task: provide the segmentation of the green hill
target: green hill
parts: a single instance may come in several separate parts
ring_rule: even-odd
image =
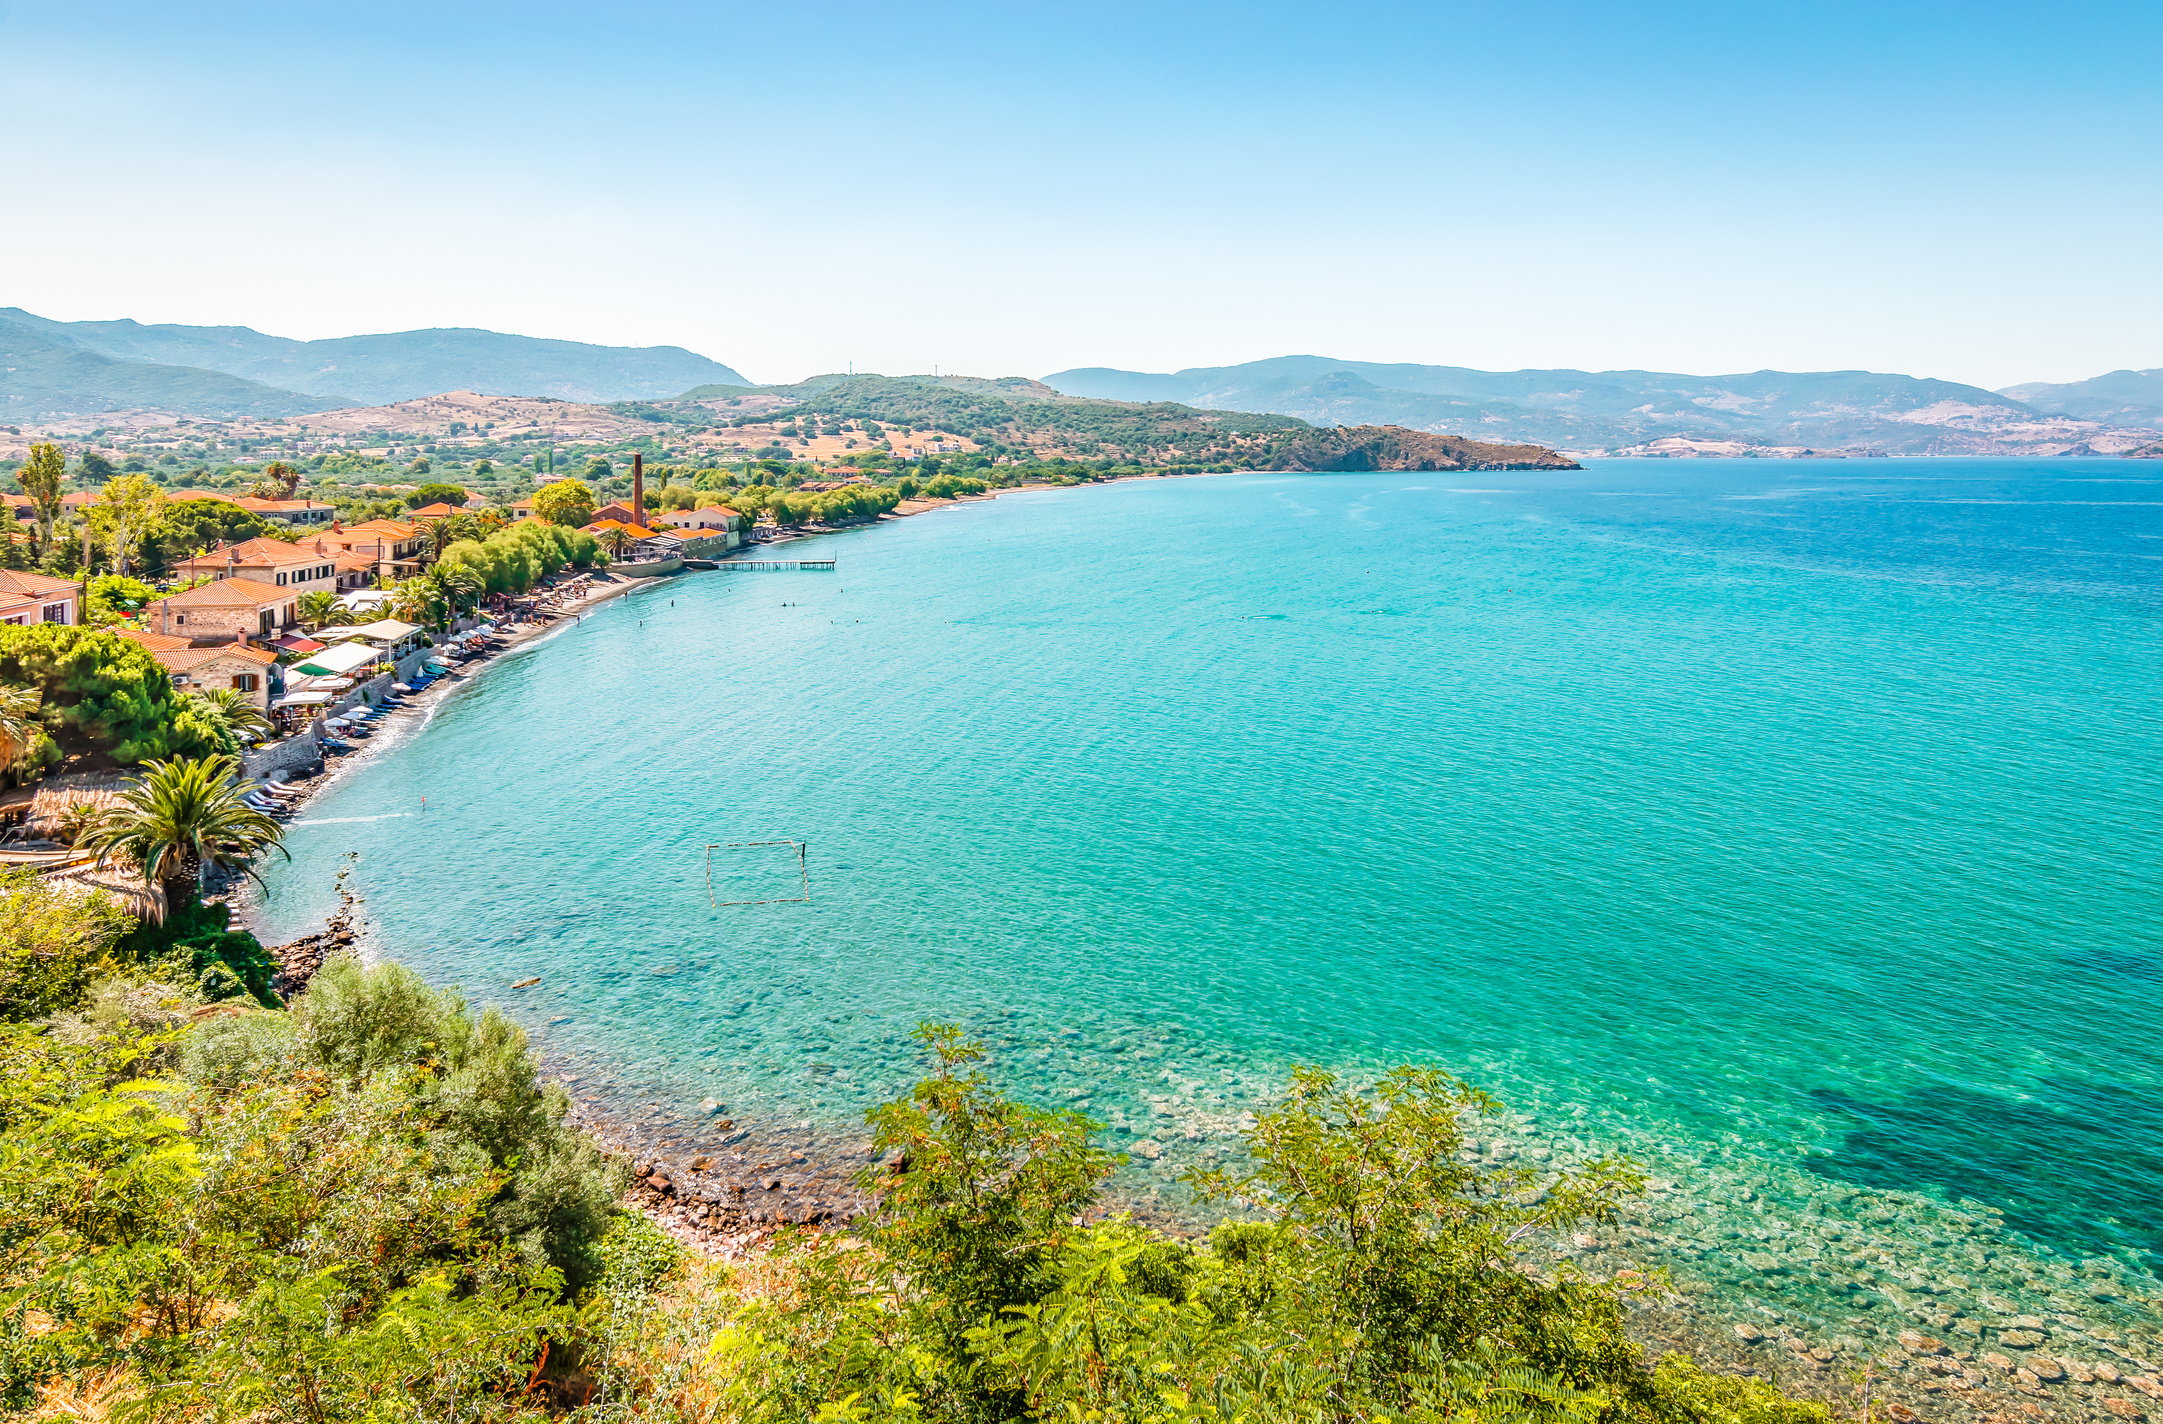
[[[321,398],[332,404],[378,405],[463,389],[486,395],[543,396],[586,402],[663,398],[700,382],[742,383],[744,378],[731,368],[679,347],[614,347],[465,328],[444,328],[304,341],[268,335],[245,327],[146,325],[131,320],[57,322],[16,309],[0,309],[0,319],[79,348],[122,360],[193,366]],[[322,401],[305,409],[326,409]]]
[[[1073,460],[1325,470],[1362,469],[1453,469],[1568,466],[1554,452],[1528,445],[1501,446],[1398,429],[1320,429],[1293,416],[1203,409],[1170,401],[1137,402],[1066,395],[1046,384],[1018,377],[829,375],[786,386],[707,385],[683,393],[677,405],[693,405],[745,422],[864,421],[946,432],[1008,454]]]
[[[0,419],[33,420],[120,410],[147,410],[209,418],[271,418],[319,411],[350,404],[338,399],[304,395],[213,370],[121,358],[91,350],[71,340],[10,319],[11,313],[0,312]]]

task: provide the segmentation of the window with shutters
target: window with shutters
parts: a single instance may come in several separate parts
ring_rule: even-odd
[[[231,680],[231,685],[234,690],[246,692],[253,692],[257,690],[259,685],[259,677],[255,674],[235,674]]]

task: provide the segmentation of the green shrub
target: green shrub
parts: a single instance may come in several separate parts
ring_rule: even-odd
[[[124,764],[174,756],[198,756],[229,750],[224,733],[177,694],[165,669],[141,646],[123,637],[78,626],[50,624],[0,625],[0,681],[36,688],[42,696],[42,719],[46,728],[64,739],[70,736]]]
[[[871,1116],[883,1162],[862,1177],[881,1200],[855,1251],[827,1236],[787,1240],[756,1288],[711,1303],[663,1304],[614,1364],[624,1391],[647,1390],[658,1418],[676,1401],[719,1401],[697,1417],[755,1424],[987,1424],[1028,1419],[1130,1424],[1307,1424],[1312,1421],[1424,1424],[1823,1424],[1823,1406],[1789,1400],[1761,1381],[1714,1376],[1677,1357],[1648,1365],[1623,1328],[1623,1304],[1645,1281],[1580,1274],[1537,1253],[1538,1244],[1582,1221],[1607,1219],[1639,1179],[1620,1161],[1557,1174],[1464,1162],[1465,1124],[1492,1110],[1485,1096],[1437,1072],[1400,1068],[1364,1093],[1311,1069],[1296,1072],[1290,1093],[1248,1136],[1251,1171],[1196,1175],[1195,1186],[1245,1213],[1198,1242],[1172,1238],[1125,1218],[1082,1224],[1111,1160],[1088,1144],[1095,1123],[1011,1103],[974,1067],[980,1051],[949,1028],[919,1032],[937,1060],[933,1076]],[[656,1368],[681,1356],[686,1325],[706,1339],[704,1374]]]
[[[213,1026],[190,1051],[189,1075],[206,1086],[233,1092],[248,1083],[302,1075],[326,1076],[347,1093],[365,1093],[378,1084],[397,1083],[430,1124],[431,1138],[449,1155],[476,1160],[503,1180],[480,1207],[483,1227],[536,1267],[553,1267],[574,1293],[587,1287],[604,1268],[599,1249],[622,1186],[620,1171],[567,1122],[569,1099],[560,1086],[542,1084],[523,1031],[493,1010],[474,1017],[455,992],[430,989],[416,974],[394,963],[367,970],[347,955],[326,962],[277,1029],[242,1020]]]
[[[39,1018],[71,1008],[81,1000],[97,972],[111,969],[113,953],[133,920],[110,894],[46,880],[33,869],[0,867],[0,1021],[19,1022]]]
[[[597,1247],[602,1270],[595,1287],[599,1295],[613,1299],[639,1298],[650,1294],[686,1260],[686,1250],[645,1216],[629,1211],[618,1211],[610,1228]]]
[[[156,596],[156,591],[141,581],[118,574],[105,574],[90,580],[87,591],[84,621],[91,626],[101,628],[138,612]]]
[[[143,965],[174,982],[195,983],[205,998],[216,1002],[244,994],[269,1007],[277,1003],[272,987],[277,965],[267,949],[251,932],[231,930],[229,907],[196,901],[172,910],[163,921],[142,921],[133,926],[117,948],[121,959]]]

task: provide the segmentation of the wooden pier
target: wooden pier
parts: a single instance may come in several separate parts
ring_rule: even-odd
[[[742,560],[724,559],[712,562],[708,567],[718,571],[791,571],[834,572],[836,568],[835,559],[815,560]]]

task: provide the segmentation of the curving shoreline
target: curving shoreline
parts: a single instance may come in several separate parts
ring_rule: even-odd
[[[1904,1194],[1859,1194],[1810,1182],[1785,1165],[1743,1161],[1745,1154],[1687,1153],[1671,1160],[1647,1156],[1679,1181],[1626,1229],[1585,1249],[1587,1263],[1606,1269],[1632,1252],[1669,1259],[1679,1273],[1729,1292],[1694,1316],[1708,1351],[1721,1343],[1759,1368],[1804,1374],[1836,1390],[1845,1374],[1875,1353],[1915,1354],[1898,1337],[1902,1328],[1942,1342],[1946,1353],[1920,1355],[1953,1371],[1943,1376],[1910,1362],[1943,1391],[1976,1390],[2056,1410],[2077,1411],[2095,1404],[2093,1388],[2062,1365],[2116,1361],[2101,1338],[2056,1317],[2060,1312],[2089,1320],[2072,1262],[2046,1263],[2028,1276],[2009,1268],[2035,1259],[2020,1240],[1992,1227],[1978,1242],[2000,1258],[1988,1272],[1944,1274],[1944,1253],[1924,1249],[1933,1233],[1961,1242],[1969,1233]],[[708,1123],[688,1111],[643,1113],[629,1084],[612,1096],[586,1094],[597,1132],[611,1132],[629,1157],[666,1163],[669,1189],[648,1188],[676,1215],[704,1224],[718,1218],[734,1236],[774,1224],[755,1219],[818,1207],[828,1190],[815,1179],[837,1180],[860,1162],[840,1129],[829,1146],[778,1123],[762,1136],[722,1144],[717,1166],[693,1170],[685,1156],[714,1145]],[[2144,1334],[2120,1341],[2135,1363],[2154,1358]],[[2043,1341],[2028,1341],[2022,1314],[2046,1322]],[[1958,1399],[1932,1403],[1931,1417],[1949,1417]],[[1644,1149],[1649,1133],[1611,1134]],[[1732,1332],[1736,1323],[1749,1324],[1759,1339]]]

